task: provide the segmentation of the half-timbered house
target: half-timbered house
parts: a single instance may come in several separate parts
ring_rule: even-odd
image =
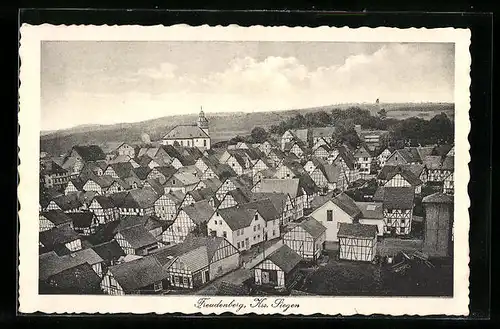
[[[384,148],[376,158],[378,163],[379,168],[383,168],[386,164],[387,160],[390,156],[392,153],[392,152],[388,147]]]
[[[208,221],[211,217],[215,210],[206,200],[203,200],[189,205],[180,209],[173,223],[162,233],[162,240],[165,244],[180,243],[187,237],[189,233],[194,232],[206,235],[206,226]]]
[[[174,175],[177,171],[178,170],[171,166],[159,166],[152,169],[149,172],[147,176],[147,180],[154,180],[152,179],[158,180],[160,184],[163,184]]]
[[[219,237],[223,237],[226,239],[239,250],[248,250],[254,245],[259,243],[265,240],[265,228],[266,222],[256,209],[249,209],[237,206],[223,209],[217,209],[213,214],[207,224],[207,231],[209,236]]]
[[[313,180],[317,187],[319,187],[325,193],[337,189],[338,185],[337,185],[339,181],[342,181],[342,173],[340,168],[335,165],[331,164],[321,164],[315,168],[310,174],[311,179]]]
[[[53,187],[59,189],[65,186],[68,182],[70,178],[70,173],[59,165],[53,161],[52,161],[41,164],[40,177],[45,187],[49,188]]]
[[[313,202],[315,209],[309,216],[317,220],[326,227],[326,241],[337,242],[338,238],[337,234],[339,226],[339,223],[353,223],[360,217],[361,212],[352,199],[343,192],[335,197],[329,196],[318,196]]]
[[[61,210],[66,213],[75,212],[80,212],[86,210],[86,206],[78,196],[77,193],[71,193],[73,194],[63,195],[54,198],[50,201],[46,207],[46,210]]]
[[[326,227],[312,217],[308,217],[290,229],[283,237],[283,242],[303,258],[303,260],[310,261],[315,261],[320,257],[321,253],[325,246],[326,236]]]
[[[118,204],[120,215],[137,215],[141,216],[148,215],[153,215],[155,208],[155,202],[158,198],[158,196],[154,190],[147,188],[143,188],[129,191],[124,197],[122,202]]]
[[[52,229],[52,228],[57,227],[68,224],[72,227],[72,219],[65,213],[61,210],[51,210],[46,212],[41,212],[39,215],[39,232],[41,232]]]
[[[163,289],[163,284],[168,282],[169,273],[167,269],[159,263],[155,257],[151,256],[147,256],[130,261],[122,263],[109,267],[101,283],[101,287],[104,292],[109,295],[150,294],[160,293]]]
[[[371,173],[373,157],[367,146],[361,145],[354,154],[354,155],[360,176],[362,178],[368,177]]]
[[[162,220],[174,220],[181,205],[178,200],[173,194],[169,193],[163,193],[154,203],[154,214]]]
[[[89,235],[95,233],[96,229],[99,224],[98,220],[94,213],[90,211],[84,211],[86,212],[74,213],[70,213],[67,215],[71,218],[75,232],[84,235]]]
[[[145,226],[141,225],[136,225],[131,227],[121,230],[114,236],[114,238],[126,254],[144,256],[150,253],[159,248],[158,240],[147,230]]]
[[[382,236],[384,233],[384,217],[383,206],[382,202],[355,202],[357,206],[361,211],[361,215],[358,220],[359,224],[376,225],[377,227],[378,236]]]
[[[170,286],[174,289],[196,289],[238,268],[240,261],[240,253],[230,242],[223,238],[219,237],[204,237],[190,236],[182,243],[161,250],[153,255],[163,266],[163,268],[168,268]]]
[[[421,194],[421,188],[423,183],[413,172],[406,168],[402,166],[395,166],[392,170],[388,172],[384,170],[382,175],[378,176],[380,182],[382,181],[381,178],[383,179],[383,187],[413,187],[416,194]]]
[[[73,193],[80,192],[78,191],[83,191],[83,187],[86,182],[87,181],[80,179],[82,178],[74,178],[69,181],[65,188],[64,193],[66,195]]]
[[[189,173],[176,173],[167,180],[164,185],[166,193],[177,190],[185,194],[189,191],[193,190],[200,180],[200,178],[193,175]]]
[[[355,223],[340,223],[338,232],[339,242],[339,258],[343,260],[360,261],[370,262],[373,261],[376,255],[377,241],[377,225],[371,225]]]
[[[443,184],[443,193],[452,195],[453,193],[454,195],[454,173],[452,172],[444,179]]]
[[[384,220],[384,234],[406,235],[410,233],[414,203],[414,197],[415,193],[413,187],[380,187],[375,193],[373,200],[379,202],[383,202]]]
[[[103,196],[97,195],[92,201],[89,206],[89,211],[93,212],[97,219],[99,224],[104,224],[108,222],[118,220],[120,217],[120,212],[118,206],[114,203],[113,199],[107,196]]]
[[[298,273],[299,264],[302,260],[301,256],[294,251],[287,245],[282,245],[281,247],[269,255],[261,262],[254,267],[254,274],[255,284],[258,286],[263,286],[264,288],[277,289],[291,289],[295,283]]]
[[[72,229],[72,224],[66,223],[66,224],[51,228],[51,229],[39,232],[39,241],[42,246],[43,252],[54,251],[61,255],[68,254],[82,249],[82,245],[81,240],[78,234]]]

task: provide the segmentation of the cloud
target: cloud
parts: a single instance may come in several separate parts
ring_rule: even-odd
[[[45,123],[69,126],[92,122],[107,123],[140,121],[172,114],[192,113],[198,111],[200,104],[209,112],[275,110],[308,107],[350,102],[372,102],[379,98],[384,102],[400,102],[453,101],[454,80],[453,56],[447,53],[416,44],[391,44],[383,46],[373,53],[349,56],[341,64],[311,68],[302,63],[298,58],[270,56],[261,60],[250,57],[238,57],[230,61],[225,69],[203,75],[188,74],[174,63],[164,62],[155,66],[142,68],[122,75],[109,77],[93,83],[97,90],[89,89],[64,93],[55,101],[45,105],[57,109],[43,117]],[[67,108],[73,108],[72,115],[67,115]]]

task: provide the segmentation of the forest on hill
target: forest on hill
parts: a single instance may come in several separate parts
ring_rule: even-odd
[[[286,127],[302,127],[307,124],[321,126],[332,124],[339,127],[342,123],[339,118],[345,123],[347,132],[351,122],[363,125],[363,128],[380,127],[388,127],[399,122],[406,122],[408,130],[413,126],[422,127],[437,114],[445,113],[449,119],[453,120],[454,104],[444,103],[429,103],[413,104],[349,104],[302,109],[279,111],[243,113],[239,112],[206,114],[210,124],[210,134],[214,143],[230,140],[236,136],[249,136],[255,127],[259,127],[268,132],[278,133]],[[88,125],[52,132],[42,132],[40,139],[40,150],[53,155],[60,155],[68,151],[73,145],[98,144],[121,141],[129,143],[140,143],[142,135],[147,134],[151,140],[158,140],[173,127],[180,124],[191,124],[196,122],[198,114],[169,116],[141,122],[109,125]],[[381,105],[386,111],[386,120],[383,124],[378,118],[378,111]],[[396,137],[398,131],[406,134],[404,125],[394,131]],[[325,122],[326,117],[324,113],[329,117]],[[352,117],[356,112],[358,116]],[[359,109],[353,112],[353,108]],[[334,113],[340,114],[336,117]]]

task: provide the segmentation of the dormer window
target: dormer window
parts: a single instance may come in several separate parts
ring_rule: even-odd
[[[258,214],[256,214],[255,213],[254,220],[258,220]]]

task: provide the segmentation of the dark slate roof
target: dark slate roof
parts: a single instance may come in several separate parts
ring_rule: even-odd
[[[361,211],[361,218],[372,219],[379,219],[383,218],[383,206],[382,202],[356,202],[356,204]]]
[[[253,199],[254,201],[259,200],[265,200],[267,199],[271,201],[276,210],[281,214],[284,210],[287,199],[287,194],[283,193],[273,192],[255,192],[257,193],[253,193]]]
[[[133,168],[132,170],[135,175],[140,179],[142,180],[146,180],[148,175],[149,174],[151,170],[149,167],[145,166],[140,166],[142,167]]]
[[[395,176],[399,174],[400,175],[410,184],[413,186],[417,186],[422,184],[422,182],[419,177],[416,176],[413,172],[406,168],[406,166],[395,166],[390,172],[386,172],[386,175],[385,180],[390,180]]]
[[[360,209],[357,206],[354,200],[344,193],[342,193],[331,199],[333,203],[334,203],[345,212],[350,216],[353,218],[357,218],[361,213]]]
[[[378,229],[376,225],[371,225],[355,223],[339,223],[338,237],[343,237],[366,238],[373,238],[377,235]]]
[[[59,245],[67,243],[78,239],[79,235],[71,228],[69,224],[64,225],[55,227],[49,230],[44,231],[39,233],[39,240],[46,248],[50,248]]]
[[[157,250],[152,254],[163,267],[166,268],[171,264],[173,258],[177,257],[181,257],[186,266],[192,270],[198,269],[206,266],[211,263],[216,251],[220,245],[225,239],[221,237],[203,237],[190,235],[182,242],[175,245]]]
[[[209,203],[207,200],[203,200],[194,203],[190,205],[183,208],[184,211],[195,224],[206,223],[211,217],[215,210]]]
[[[46,212],[42,212],[40,215],[44,216],[44,217],[56,226],[66,223],[71,222],[72,218],[68,216],[69,215],[65,213],[61,210],[51,210]]]
[[[355,159],[351,152],[349,151],[345,148],[339,148],[339,153],[336,160],[334,161],[337,161],[337,159],[342,159],[346,165],[349,169],[354,169],[356,160]]]
[[[163,138],[164,139],[180,139],[201,138],[209,138],[209,137],[201,128],[196,125],[178,125],[171,129]]]
[[[382,201],[384,208],[397,209],[409,209],[413,208],[414,204],[414,187],[379,187],[376,192],[374,196],[374,201]]]
[[[441,167],[442,161],[442,157],[440,156],[428,156],[423,159],[423,164],[429,169],[440,169]]]
[[[71,219],[73,223],[73,226],[79,228],[90,227],[92,223],[92,220],[95,219],[95,214],[89,211],[85,211],[87,212],[69,213],[68,214],[68,215]]]
[[[442,163],[441,168],[441,169],[446,170],[454,170],[454,156],[445,156]]]
[[[53,161],[49,161],[41,165],[41,169],[40,173],[44,175],[61,174],[65,174],[68,172],[67,171]]]
[[[86,294],[96,294],[100,293],[100,284],[102,280],[88,263],[83,263],[64,270],[58,273],[53,275],[46,280],[51,290],[46,292],[48,293],[79,294],[77,295]]]
[[[85,146],[75,146],[74,145],[73,150],[79,154],[82,159],[86,162],[91,161],[105,160],[106,159],[106,155],[98,145],[87,145]]]
[[[155,191],[151,188],[143,188],[141,189],[137,189],[129,191],[127,195],[124,199],[120,206],[120,207],[125,208],[131,208],[146,209],[154,206],[155,201],[159,198]]]
[[[231,195],[236,202],[237,204],[241,204],[246,203],[250,201],[252,197],[252,192],[246,189],[237,188],[226,193],[230,195]]]
[[[330,192],[324,195],[319,195],[315,196],[311,202],[311,207],[312,209],[316,209],[320,207],[330,200],[334,197],[334,193],[332,192]]]
[[[102,195],[96,195],[94,199],[100,204],[103,209],[114,208],[118,207],[117,206],[114,199],[108,196]]]
[[[254,217],[257,211],[256,209],[248,209],[238,206],[234,206],[236,207],[231,207],[223,209],[218,209],[218,214],[224,219],[227,224],[233,231],[247,227],[251,224]]]
[[[89,248],[90,249],[85,249],[75,252],[70,255],[59,256],[53,251],[39,255],[39,280],[45,280],[51,276],[65,270],[84,263],[87,263],[91,265],[103,262],[103,260],[94,250]]]
[[[138,225],[122,230],[119,232],[130,245],[135,249],[145,247],[157,243],[157,241],[153,235],[142,225]]]
[[[166,179],[168,179],[174,175],[177,171],[178,170],[171,166],[160,166],[152,169],[152,170],[156,170],[160,172]]]
[[[118,259],[122,256],[126,256],[123,250],[119,245],[117,241],[113,239],[113,240],[96,245],[91,248],[104,260],[105,260],[109,261]]]
[[[444,144],[434,147],[432,154],[433,155],[442,156],[442,157],[446,156],[451,149],[452,149],[453,145],[449,144]]]
[[[63,211],[75,209],[80,207],[84,205],[83,204],[76,194],[69,194],[67,195],[62,195],[58,197],[53,199],[53,200]]]
[[[169,277],[168,269],[163,267],[156,259],[156,258],[150,255],[134,260],[109,267],[109,270],[122,288],[127,292],[141,289],[163,280]]]
[[[279,218],[280,217],[280,213],[275,207],[273,203],[270,199],[264,199],[260,200],[246,203],[240,205],[240,207],[247,209],[254,209],[258,211],[258,212],[263,218],[266,222],[268,221],[272,221]]]
[[[192,190],[186,193],[192,196],[195,201],[196,202],[204,200],[208,200],[212,197],[214,196],[215,192],[212,188],[208,187],[204,187],[206,188]]]
[[[454,203],[453,196],[452,196],[445,194],[444,194],[440,192],[436,192],[423,198],[422,201],[424,203]]]
[[[82,191],[83,187],[87,180],[88,179],[82,179],[81,175],[80,177],[72,179],[70,181],[73,185],[78,191]]]
[[[148,179],[144,184],[144,186],[148,186],[155,191],[155,193],[159,196],[163,195],[165,191],[165,190],[162,184],[156,179]]]
[[[286,245],[282,245],[282,246],[265,258],[271,261],[283,271],[283,272],[288,273],[294,269],[302,260],[301,256],[294,251]]]
[[[172,158],[176,158],[178,159],[182,157],[182,156],[178,149],[176,148],[172,145],[162,145],[161,148]]]
[[[356,151],[354,155],[354,157],[358,158],[361,157],[371,157],[372,155],[368,148],[362,145]]]
[[[115,163],[108,165],[111,166],[117,175],[119,177],[123,179],[129,177],[131,174],[131,172],[134,168],[130,162],[118,162],[120,163]]]
[[[329,183],[337,182],[341,173],[341,168],[335,165],[331,164],[326,164],[324,165],[320,165],[318,168],[323,174]]]
[[[299,187],[300,180],[298,178],[288,179],[270,179],[266,178],[261,180],[260,187],[258,190],[260,192],[273,192],[284,193],[289,194],[292,198],[296,198],[299,195],[301,195],[301,191]]]
[[[299,223],[298,227],[299,226],[301,227],[307,232],[315,239],[319,237],[326,231],[326,227],[321,223],[315,219],[311,217],[307,217],[306,219]]]

